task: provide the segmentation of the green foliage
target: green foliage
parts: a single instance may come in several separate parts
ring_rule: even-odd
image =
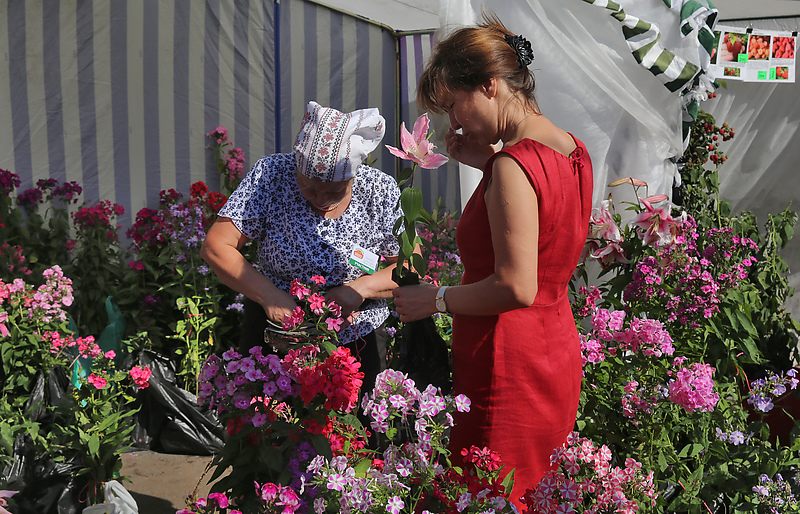
[[[205,296],[182,297],[177,300],[178,308],[183,315],[183,319],[178,320],[175,326],[175,334],[170,337],[182,343],[175,347],[175,353],[179,360],[177,375],[180,387],[197,395],[197,386],[202,364],[214,350],[214,344],[216,332],[215,328],[221,319],[215,315],[217,303],[213,297]]]

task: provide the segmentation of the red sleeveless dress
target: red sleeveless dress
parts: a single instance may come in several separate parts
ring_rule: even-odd
[[[532,306],[490,316],[454,315],[452,349],[454,394],[465,394],[472,401],[470,413],[456,414],[450,442],[453,463],[461,464],[461,449],[474,445],[499,452],[506,472],[515,469],[515,484],[510,499],[523,511],[520,498],[527,488],[534,488],[549,468],[551,451],[562,444],[575,424],[582,374],[579,339],[567,294],[568,283],[577,265],[587,234],[592,204],[593,179],[591,162],[584,144],[572,136],[578,146],[570,156],[565,156],[538,142],[527,139],[501,151],[513,157],[528,175],[536,193],[539,206],[538,293]],[[482,180],[463,210],[456,231],[456,239],[464,267],[463,284],[477,282],[494,273],[494,253],[484,195],[492,173],[493,158],[487,162]]]

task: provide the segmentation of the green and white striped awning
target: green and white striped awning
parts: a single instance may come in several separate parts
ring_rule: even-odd
[[[692,62],[663,47],[660,42],[661,32],[655,24],[626,13],[620,4],[607,0],[584,0],[585,2],[611,10],[610,15],[620,22],[623,34],[634,58],[660,80],[671,91],[684,97],[683,107],[684,111],[683,128],[684,142],[688,143],[689,129],[696,118],[700,100],[705,99],[707,93],[714,90],[714,82],[706,76],[714,43],[713,29],[719,13],[709,0],[662,0],[680,19],[681,37],[692,37],[698,40],[700,51],[699,62]]]

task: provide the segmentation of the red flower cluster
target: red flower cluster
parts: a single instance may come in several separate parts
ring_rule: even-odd
[[[4,196],[8,196],[14,189],[19,187],[21,183],[19,176],[11,172],[6,170],[0,169],[0,193]]]
[[[472,444],[469,449],[466,448],[462,449],[461,453],[465,464],[469,463],[478,469],[488,472],[492,472],[501,469],[501,461],[500,454],[491,450],[487,447],[480,448]]]
[[[108,200],[103,200],[91,207],[84,207],[72,214],[73,219],[78,230],[85,230],[93,228],[104,228],[108,229],[108,239],[113,239],[117,238],[116,231],[119,227],[112,223],[112,217],[124,214],[124,207]]]
[[[461,453],[464,458],[465,465],[463,471],[459,471],[455,468],[450,468],[433,483],[433,488],[430,494],[426,494],[421,501],[425,508],[433,512],[442,512],[448,514],[456,514],[466,511],[469,501],[483,499],[492,503],[497,506],[507,500],[510,491],[506,491],[498,476],[502,466],[499,454],[485,447],[481,449],[474,445],[467,449],[462,449]]]
[[[301,399],[307,406],[320,394],[325,396],[324,409],[329,410],[338,410],[349,411],[355,407],[358,401],[358,394],[363,381],[364,373],[359,371],[361,365],[350,353],[349,349],[339,346],[323,363],[300,369],[296,380],[301,386]]]
[[[210,191],[207,185],[202,181],[197,181],[190,188],[191,200],[188,202],[189,206],[199,205],[203,211],[204,215],[204,224],[207,228],[213,221],[215,216],[227,201],[227,197],[223,194],[214,191]]]
[[[155,250],[168,243],[165,234],[168,228],[162,217],[159,215],[159,211],[145,207],[138,212],[134,223],[126,232],[126,236],[132,240],[135,249],[140,252],[150,249]]]
[[[305,429],[309,434],[322,435],[327,439],[330,445],[334,456],[345,456],[349,458],[354,457],[362,450],[366,447],[366,440],[354,432],[353,426],[342,422],[337,419],[323,416],[326,421],[325,426],[313,419],[308,419],[303,421],[303,425]]]

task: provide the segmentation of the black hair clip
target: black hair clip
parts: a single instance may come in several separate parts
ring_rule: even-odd
[[[506,42],[514,49],[517,55],[517,58],[522,67],[528,67],[534,59],[534,55],[529,41],[521,35],[506,35],[505,38]]]

